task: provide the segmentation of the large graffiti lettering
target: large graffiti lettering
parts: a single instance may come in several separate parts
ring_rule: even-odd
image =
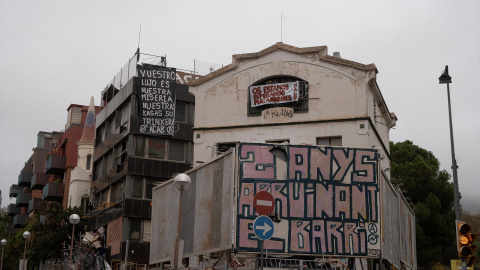
[[[378,201],[379,191],[377,176],[377,152],[372,149],[361,149],[329,147],[258,144],[241,144],[239,148],[240,174],[240,183],[238,197],[237,228],[237,242],[240,251],[259,251],[261,242],[253,232],[253,221],[258,216],[253,206],[253,197],[260,191],[269,191],[275,200],[275,209],[270,215],[275,224],[274,233],[271,239],[265,241],[264,246],[270,252],[305,254],[326,254],[364,256],[378,253],[380,249]]]

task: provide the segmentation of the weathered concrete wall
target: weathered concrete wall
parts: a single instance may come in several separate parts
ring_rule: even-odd
[[[210,163],[185,172],[190,176],[192,183],[189,189],[183,192],[182,199],[180,239],[184,240],[183,251],[179,256],[188,257],[218,251],[231,249],[232,245],[233,212],[234,206],[234,188],[235,154],[233,150]],[[177,233],[180,191],[175,188],[172,180],[154,188],[151,227],[150,264],[173,260],[174,248]]]
[[[382,174],[382,221],[382,230],[381,239],[383,252],[382,257],[390,261],[397,269],[401,269],[401,263],[405,264],[409,268],[416,268],[416,256],[415,217],[413,212],[399,190],[394,188],[387,179]]]

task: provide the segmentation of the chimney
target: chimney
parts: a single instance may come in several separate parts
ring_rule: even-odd
[[[333,52],[333,57],[341,58],[340,53],[341,52]]]

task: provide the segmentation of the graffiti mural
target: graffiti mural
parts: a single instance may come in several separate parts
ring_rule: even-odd
[[[271,239],[264,241],[264,247],[270,252],[297,254],[323,254],[327,255],[378,256],[380,252],[379,195],[379,186],[377,177],[378,155],[375,149],[362,149],[300,145],[244,144],[239,144],[238,159],[240,164],[237,221],[237,243],[239,251],[260,251],[261,241],[254,235],[253,222],[258,215],[253,206],[254,195],[260,191],[268,191],[274,196],[275,208],[270,215],[274,223],[274,233]]]

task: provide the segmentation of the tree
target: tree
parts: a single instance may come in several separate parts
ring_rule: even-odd
[[[7,243],[4,247],[3,265],[3,269],[14,269],[18,268],[18,259],[21,255],[23,253],[23,249],[19,248],[19,239],[14,236],[16,236],[14,231],[12,228],[13,221],[13,217],[7,215],[7,207],[0,209],[0,239],[6,239]]]
[[[75,213],[82,216],[81,210],[77,208],[64,210],[61,204],[56,202],[48,203],[48,209],[34,214],[24,229],[12,229],[13,217],[7,216],[6,209],[0,209],[0,237],[8,241],[4,251],[3,269],[18,269],[19,265],[19,259],[23,258],[25,246],[25,240],[22,235],[24,231],[29,231],[32,235],[28,240],[26,257],[28,260],[28,269],[37,269],[41,260],[56,259],[63,259],[62,250],[67,249],[71,242],[72,224],[69,223],[68,219],[70,215]],[[83,219],[77,224],[75,229],[76,235],[75,239],[78,245],[79,238],[78,234],[82,231],[87,222],[86,220]]]
[[[29,269],[30,267],[38,266],[42,260],[51,259],[63,259],[62,251],[70,246],[71,242],[72,227],[73,225],[69,223],[68,219],[70,215],[75,213],[82,216],[81,211],[77,208],[69,208],[64,210],[62,204],[56,203],[49,203],[47,210],[43,211],[36,215],[34,222],[29,222],[25,229],[32,233],[30,248],[27,252],[27,255],[29,259]],[[76,226],[75,237],[78,243],[79,238],[78,235],[87,223],[85,220],[81,220]],[[41,215],[45,218],[40,218]]]
[[[390,142],[391,154],[391,171],[392,183],[399,186],[415,213],[416,219],[416,237],[417,263],[419,268],[429,269],[434,265],[439,262],[445,265],[449,265],[451,259],[457,258],[456,247],[456,238],[453,183],[449,182],[450,176],[445,170],[440,171],[440,163],[433,153],[413,144],[412,141],[407,141],[395,143]]]

